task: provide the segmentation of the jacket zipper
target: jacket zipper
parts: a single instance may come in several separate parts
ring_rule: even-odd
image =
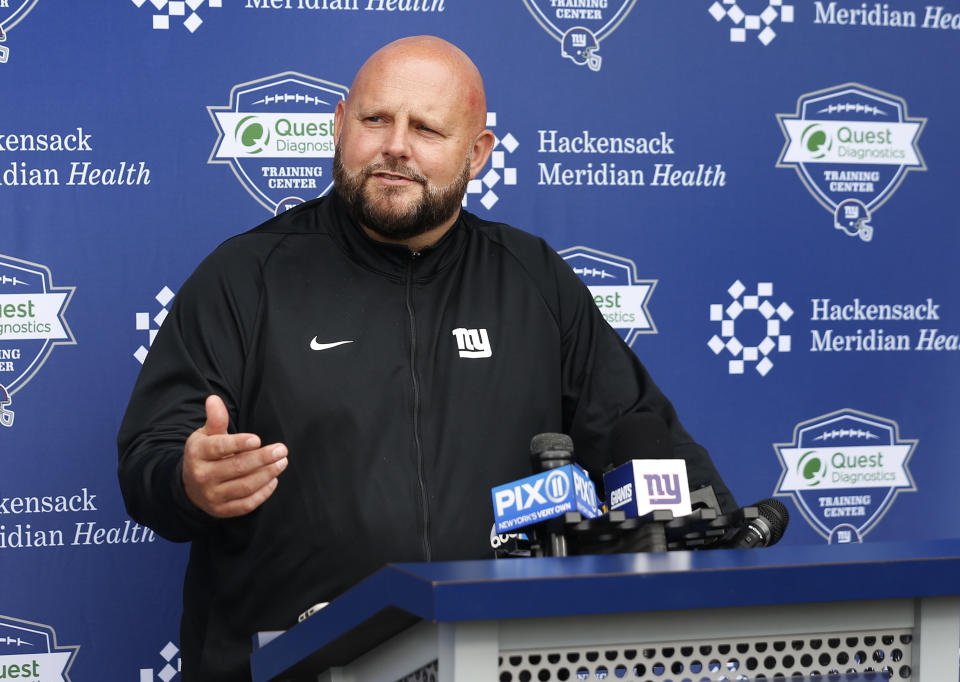
[[[420,256],[420,252],[412,252],[408,266],[408,273],[406,285],[406,303],[410,324],[410,366],[413,394],[413,430],[417,461],[417,473],[422,514],[423,528],[422,545],[425,561],[431,561],[431,548],[429,540],[429,513],[424,471],[423,450],[420,432],[420,419],[421,397],[416,368],[416,321],[413,303],[413,270],[416,259]]]

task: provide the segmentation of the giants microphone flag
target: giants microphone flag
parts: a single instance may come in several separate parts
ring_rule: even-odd
[[[532,476],[495,487],[491,491],[495,516],[496,533],[503,533],[561,516],[567,512],[576,511],[586,518],[595,518],[600,515],[595,487],[586,471],[576,464],[569,464],[538,473]]]
[[[627,517],[638,517],[658,509],[667,509],[673,512],[674,517],[686,516],[692,512],[691,501],[685,461],[679,459],[639,459],[626,462],[603,476],[604,488],[607,492],[607,502],[609,510],[622,510]]]

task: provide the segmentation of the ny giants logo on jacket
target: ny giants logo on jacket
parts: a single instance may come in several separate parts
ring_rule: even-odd
[[[476,329],[457,328],[451,331],[456,339],[460,358],[488,358],[492,356],[492,349],[486,328]]]

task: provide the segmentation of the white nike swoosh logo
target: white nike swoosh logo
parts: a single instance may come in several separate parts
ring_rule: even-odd
[[[342,345],[352,343],[352,340],[348,340],[329,343],[319,343],[316,336],[310,341],[310,348],[315,351],[322,351]]]

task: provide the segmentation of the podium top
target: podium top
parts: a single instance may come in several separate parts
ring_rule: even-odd
[[[762,549],[726,550],[447,562],[389,564],[330,603],[327,607],[252,655],[254,681],[268,680],[308,657],[327,666],[341,665],[420,620],[439,622],[568,616],[779,604],[960,595],[960,539],[923,542],[801,546],[778,546]]]

